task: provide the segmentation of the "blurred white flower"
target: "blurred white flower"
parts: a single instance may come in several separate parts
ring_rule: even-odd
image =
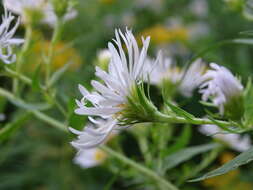
[[[90,148],[92,149],[81,150],[79,151],[73,160],[74,163],[85,169],[85,168],[89,168],[94,167],[101,164],[106,158],[107,157],[106,153],[101,150],[98,148]]]
[[[164,0],[136,0],[135,3],[137,7],[142,9],[145,8],[149,8],[153,10],[154,11],[161,11],[161,10],[163,7]]]
[[[206,69],[206,66],[201,59],[198,59],[192,63],[189,67],[188,69],[185,69],[181,72],[184,72],[184,76],[183,74],[182,79],[180,82],[179,89],[183,96],[190,97],[195,89],[199,87],[199,86],[202,82],[202,77]]]
[[[127,30],[124,35],[120,30],[115,30],[116,39],[114,40],[116,47],[111,43],[107,45],[112,56],[108,68],[108,73],[98,67],[97,66],[95,75],[104,82],[103,84],[98,81],[92,81],[91,84],[96,91],[91,93],[79,84],[79,89],[83,96],[82,100],[77,102],[78,107],[74,112],[80,115],[98,116],[108,120],[102,126],[100,123],[98,128],[86,127],[83,132],[73,131],[79,135],[79,140],[72,144],[85,149],[94,147],[102,143],[111,132],[111,131],[117,127],[118,119],[121,119],[122,112],[128,103],[128,99],[131,95],[132,91],[143,77],[143,73],[145,65],[145,61],[150,38],[142,39],[143,47],[141,51],[139,49],[136,41],[131,31]],[[124,41],[128,54],[128,58],[123,50],[122,44],[122,40]],[[86,104],[87,101],[91,103],[93,107],[87,107]],[[98,122],[93,119],[93,123]]]
[[[209,99],[211,99],[214,105],[215,105],[219,108],[220,114],[224,115],[224,106],[232,101],[236,98],[241,96],[242,95],[243,87],[239,80],[235,77],[233,75],[228,69],[222,66],[220,66],[214,63],[210,64],[211,69],[206,72],[203,76],[203,80],[204,82],[200,87],[200,93],[202,93],[202,98],[205,102]]]
[[[107,157],[107,154],[103,151],[97,147],[89,148],[89,146],[82,146],[86,143],[83,141],[81,142],[80,140],[84,140],[88,138],[81,136],[80,132],[75,130],[75,129],[70,128],[70,130],[74,133],[78,135],[80,135],[78,140],[71,142],[72,145],[76,148],[77,148],[78,152],[73,160],[74,162],[75,163],[79,165],[83,168],[88,168],[93,167],[99,165],[103,163]],[[91,118],[90,117],[90,121],[86,127],[85,127],[83,132],[88,130],[93,131],[93,135],[96,136],[94,132],[95,132],[95,128],[100,128],[100,129],[104,127],[106,130],[107,125],[107,121],[101,119],[97,121],[95,121]],[[104,142],[105,144],[118,134],[118,130],[116,131],[112,131],[108,137]],[[101,129],[98,133],[102,133]],[[92,122],[96,122],[96,124],[94,123]],[[87,132],[90,133],[92,132]]]
[[[12,51],[12,46],[21,44],[25,41],[23,39],[13,38],[13,36],[15,33],[19,25],[19,18],[13,27],[11,29],[10,26],[15,18],[10,12],[9,13],[5,7],[5,11],[3,16],[2,14],[2,22],[0,26],[0,58],[4,63],[8,64],[12,63],[16,61],[16,56]]]
[[[145,67],[147,71],[148,76],[147,76],[146,80],[149,80],[150,84],[156,85],[160,85],[162,82],[162,81],[166,79],[172,81],[170,82],[175,83],[179,82],[182,76],[182,74],[179,69],[179,68],[174,65],[173,62],[172,58],[163,56],[160,53],[158,56],[157,62],[154,62],[156,61],[149,58],[148,60],[147,58],[147,66]]]
[[[193,23],[188,25],[187,27],[189,35],[189,40],[191,41],[195,41],[203,37],[207,36],[210,32],[210,26],[205,22],[195,22]]]
[[[244,135],[234,134],[228,133],[219,128],[218,126],[214,125],[204,125],[200,127],[199,131],[203,134],[204,134],[208,136],[212,136],[212,137],[221,141],[233,149],[237,151],[242,152],[247,150],[251,147],[251,143],[250,136],[248,135]]]
[[[104,62],[105,61],[110,61],[111,57],[111,53],[110,52],[108,49],[102,49],[104,50],[100,50],[98,53],[98,61]]]
[[[6,118],[5,114],[0,114],[0,122],[5,120]]]
[[[206,65],[201,61],[203,60],[199,59],[194,62],[190,65],[188,69],[182,69],[177,66],[174,64],[172,59],[168,57],[166,57],[159,55],[157,63],[156,62],[149,59],[147,69],[150,70],[149,79],[150,83],[156,85],[160,85],[165,80],[167,80],[176,85],[180,93],[186,97],[188,97],[192,96],[193,91],[201,84],[202,80],[202,75],[203,75],[206,68]]]
[[[53,27],[54,26],[55,26],[57,19],[57,17],[54,11],[54,9],[51,3],[47,0],[3,0],[3,2],[7,9],[8,9],[14,13],[20,15],[21,15],[21,20],[23,23],[27,22],[26,13],[27,10],[33,10],[41,12],[43,15],[43,17],[42,22],[47,24]],[[77,13],[77,11],[73,9],[69,8],[68,12],[67,13],[64,17],[64,20],[70,20],[76,17]]]
[[[134,25],[136,22],[136,18],[134,14],[132,13],[134,12],[128,11],[130,12],[126,12],[121,15],[121,20],[122,26],[126,26],[130,27],[134,26]]]
[[[207,16],[208,12],[208,2],[205,0],[194,0],[190,2],[189,8],[193,14],[197,15],[195,16],[203,17]]]

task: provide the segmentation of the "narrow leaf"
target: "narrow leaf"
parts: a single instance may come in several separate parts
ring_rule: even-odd
[[[2,141],[10,137],[13,133],[19,129],[26,120],[30,117],[31,113],[27,113],[29,112],[26,113],[21,115],[17,118],[14,121],[10,122],[0,130],[0,140]]]
[[[49,84],[49,86],[51,86],[55,84],[67,70],[73,63],[74,62],[70,62],[68,63],[55,72],[50,79]]]
[[[207,144],[203,145],[195,146],[187,148],[186,148],[175,153],[171,155],[166,158],[165,157],[164,166],[164,170],[167,170],[173,168],[182,163],[186,161],[199,154],[206,152],[215,148],[221,145],[214,143],[210,143],[212,144]]]
[[[195,117],[195,116],[187,112],[179,107],[175,105],[174,105],[168,101],[165,103],[170,107],[173,112],[179,116],[183,117],[188,120],[191,121],[193,121]]]
[[[32,86],[33,90],[37,91],[40,90],[40,79],[39,81],[40,77],[39,79],[41,68],[41,64],[37,65],[34,73],[32,77]]]
[[[183,130],[179,137],[176,138],[176,140],[175,144],[174,144],[166,150],[165,156],[169,156],[168,155],[186,147],[190,140],[191,134],[191,129],[192,129],[189,125],[185,125]]]
[[[242,153],[238,156],[232,160],[228,162],[222,166],[212,171],[207,173],[201,177],[191,180],[189,181],[191,182],[195,182],[207,179],[213,177],[225,174],[226,173],[237,168],[242,165],[246,164],[252,161],[253,159],[253,147],[248,150]]]

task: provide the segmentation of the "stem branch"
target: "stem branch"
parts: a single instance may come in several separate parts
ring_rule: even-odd
[[[138,171],[153,179],[155,181],[165,189],[170,190],[178,190],[177,187],[176,187],[168,181],[163,178],[151,170],[139,164],[132,160],[117,152],[106,146],[102,145],[101,148],[104,151],[114,157],[127,164],[131,166]]]

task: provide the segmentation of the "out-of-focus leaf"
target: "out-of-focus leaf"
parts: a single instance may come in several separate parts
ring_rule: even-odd
[[[252,82],[253,81],[249,80],[245,91],[244,92],[244,110],[245,108],[244,117],[244,122],[245,126],[250,126],[250,128],[253,124],[253,116],[252,118],[253,114],[253,91]]]
[[[18,107],[23,108],[27,110],[44,110],[49,108],[50,106],[49,104],[43,103],[39,103],[33,104],[27,103],[20,99],[16,97],[11,93],[5,90],[0,88],[0,94],[8,99],[10,102]]]
[[[27,112],[19,116],[14,120],[11,122],[10,122],[0,130],[0,141],[2,141],[10,137],[13,133],[19,129],[22,125],[31,115],[31,113]]]
[[[183,130],[179,137],[177,137],[175,144],[174,144],[169,148],[167,149],[165,154],[168,155],[177,151],[183,148],[189,143],[191,135],[191,127],[187,125],[186,125]]]
[[[40,83],[39,79],[41,68],[41,64],[40,64],[38,65],[37,65],[34,73],[32,77],[32,86],[33,90],[40,90]]]
[[[25,102],[22,100],[10,100],[12,99],[8,100],[13,104],[17,106],[18,107],[23,108],[27,110],[44,110],[49,108],[50,106],[49,104],[43,103],[30,104]]]
[[[231,41],[234,43],[240,44],[253,45],[253,39],[251,38],[242,38],[240,39],[235,39]]]
[[[61,77],[73,63],[74,62],[70,62],[68,63],[55,72],[50,79],[49,84],[49,86],[53,86]]]
[[[195,182],[207,179],[212,177],[221,175],[226,173],[237,168],[242,165],[246,164],[252,161],[253,159],[253,148],[250,148],[249,150],[242,153],[238,156],[232,160],[228,162],[219,168],[207,173],[200,177],[192,180],[189,181],[191,182]]]
[[[186,148],[175,153],[165,158],[164,163],[164,167],[163,167],[165,171],[169,169],[173,168],[182,163],[186,161],[199,154],[206,152],[215,148],[221,145],[214,143],[210,143],[212,144],[207,144],[203,145],[195,146],[187,148]]]

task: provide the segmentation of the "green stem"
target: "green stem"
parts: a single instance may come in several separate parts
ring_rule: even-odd
[[[16,106],[20,106],[21,108],[26,109],[26,110],[31,112],[34,116],[43,121],[49,124],[50,125],[55,127],[61,130],[66,132],[67,130],[67,126],[56,120],[50,117],[38,110],[33,109],[32,110],[30,105],[26,103],[22,100],[16,97],[11,93],[1,88],[0,89],[0,96],[7,98],[10,102],[14,103]]]
[[[5,69],[7,73],[7,75],[15,78],[19,78],[18,79],[26,84],[31,86],[32,84],[32,80],[26,76],[16,72],[12,70],[7,67],[5,67]],[[63,106],[61,106],[61,105],[54,97],[50,96],[52,99],[53,97],[54,103],[62,114],[66,117],[67,117],[67,113]],[[43,90],[47,89],[43,86],[41,86],[39,87]]]
[[[187,119],[183,117],[173,116],[164,114],[160,112],[156,112],[154,118],[156,119],[155,122],[170,123],[187,124],[201,125],[208,124],[214,124],[214,121],[210,120],[211,119],[199,118]],[[231,126],[231,123],[229,122],[219,120],[215,120],[216,124],[219,124],[223,126]]]
[[[6,67],[5,66],[5,70],[7,74],[5,75],[10,76],[16,79],[21,81],[26,84],[31,85],[32,85],[32,80],[29,78],[23,75],[22,74],[12,70],[10,68]]]
[[[164,189],[171,190],[178,190],[178,188],[176,187],[168,181],[163,178],[151,170],[139,164],[132,160],[117,152],[106,146],[102,145],[101,148],[101,149],[107,153],[112,156],[129,165],[138,171],[149,177],[155,181],[162,187],[164,187]]]
[[[43,122],[47,123],[52,126],[56,127],[56,128],[61,130],[62,131],[67,132],[68,130],[67,131],[67,126],[56,120],[39,111],[32,111],[32,112],[34,115],[36,117],[42,121],[45,121]]]
[[[49,88],[49,84],[51,73],[51,69],[54,55],[54,51],[56,43],[58,42],[61,36],[62,30],[62,26],[63,22],[62,18],[58,18],[57,21],[56,25],[54,29],[53,35],[51,41],[48,53],[48,56],[46,64],[46,84],[47,88]]]
[[[29,24],[26,29],[25,40],[25,42],[22,49],[18,60],[19,60],[16,64],[16,72],[18,76],[21,72],[22,65],[24,64],[26,60],[27,52],[28,52],[31,45],[32,39],[32,28]],[[14,78],[13,85],[13,93],[17,95],[18,95],[19,91],[19,78]]]
[[[120,160],[125,163],[131,166],[137,170],[148,176],[154,180],[163,187],[169,190],[177,190],[177,188],[169,182],[164,179],[151,170],[129,159],[123,155],[120,154],[105,146],[102,146],[102,149],[109,154]],[[42,121],[46,122],[47,123],[52,126],[56,127],[56,128],[61,130],[65,132],[67,132],[67,126],[58,121],[37,110],[33,110],[27,109],[29,111],[36,117]],[[8,99],[12,101],[21,101],[9,92],[5,90],[0,88],[0,96],[6,97]]]

